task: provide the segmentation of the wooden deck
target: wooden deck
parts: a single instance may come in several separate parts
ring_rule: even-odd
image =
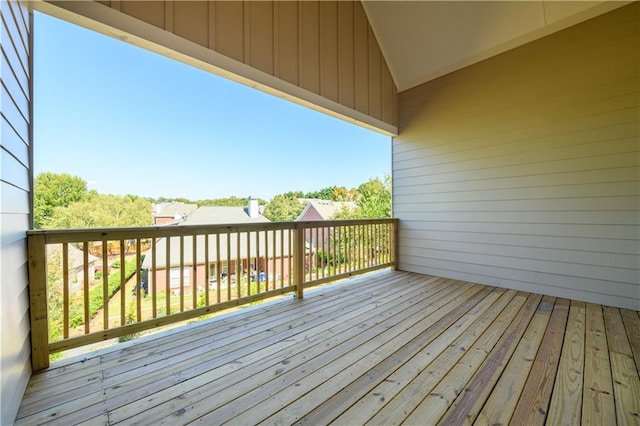
[[[92,353],[83,358],[55,363],[47,370],[32,377],[18,415],[17,424],[188,424],[341,424],[509,424],[640,424],[640,317],[638,312],[408,273],[388,271],[307,292],[304,301],[289,297]]]

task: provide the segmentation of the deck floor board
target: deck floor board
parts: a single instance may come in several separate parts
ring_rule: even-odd
[[[289,297],[243,309],[52,364],[48,370],[32,375],[15,424],[219,424],[455,424],[527,422],[546,423],[592,421],[610,424],[638,421],[640,382],[638,374],[640,319],[638,312],[423,275],[388,270],[308,291],[302,301]]]

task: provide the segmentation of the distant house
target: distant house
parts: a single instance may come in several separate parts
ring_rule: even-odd
[[[236,232],[230,235],[220,234],[218,242],[215,235],[209,235],[208,248],[208,259],[205,259],[205,238],[196,238],[195,247],[196,254],[194,260],[194,245],[192,236],[184,236],[182,245],[179,237],[171,237],[167,248],[167,238],[159,239],[156,244],[156,290],[161,291],[167,288],[167,280],[171,290],[177,292],[181,286],[181,277],[185,292],[189,293],[193,291],[194,273],[199,288],[203,290],[206,285],[213,287],[216,280],[229,276],[235,280],[236,271],[253,274],[257,279],[260,273],[275,274],[270,278],[288,278],[290,256],[289,249],[289,233],[263,232],[252,232],[249,236],[242,234],[239,240]],[[247,207],[200,207],[184,218],[172,222],[169,226],[206,225],[258,223],[271,222],[261,214],[257,198],[250,198]],[[147,250],[142,266],[143,270],[150,271],[153,264],[152,250]],[[272,253],[265,257],[267,249],[272,252],[273,245],[284,248],[277,256]],[[151,290],[153,277],[150,272],[146,272],[150,283],[146,287]],[[181,251],[183,260],[182,271],[180,265]],[[226,280],[222,280],[220,284],[226,284]],[[170,256],[167,263],[167,251]]]
[[[345,209],[354,209],[358,205],[354,202],[337,202],[328,200],[316,199],[301,199],[302,202],[306,202],[306,206],[296,220],[300,222],[309,221],[321,221],[334,219],[336,215]],[[318,249],[327,250],[329,243],[329,237],[332,227],[325,227],[321,231],[313,232],[310,230],[305,230],[305,235],[306,247],[310,250],[314,252]]]
[[[159,203],[154,205],[154,212],[152,213],[154,225],[161,225],[180,221],[199,208],[196,204],[190,204],[179,202],[169,202],[167,203]]]
[[[328,220],[332,219],[339,213],[345,209],[354,209],[358,205],[354,202],[340,202],[318,199],[299,199],[302,202],[307,204],[296,220],[297,221],[305,221]]]
[[[84,252],[72,244],[68,244],[67,259],[68,265],[67,272],[69,279],[69,293],[73,294],[77,292],[82,288],[84,281]],[[56,267],[63,272],[63,248],[62,244],[51,244],[47,246],[47,259],[49,259],[49,268]],[[102,264],[96,256],[88,253],[88,262],[89,280],[94,280],[95,273],[102,270]],[[56,265],[52,264],[53,261]]]

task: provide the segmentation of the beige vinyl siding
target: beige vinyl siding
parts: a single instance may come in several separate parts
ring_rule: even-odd
[[[26,246],[26,231],[30,226],[30,101],[30,17],[28,9],[24,3],[1,1],[0,6],[2,12],[0,74],[1,85],[0,156],[0,189],[1,193],[0,216],[0,241],[2,253],[1,265],[0,300],[1,353],[0,424],[12,424],[14,420],[31,373],[29,332],[30,328]]]
[[[399,136],[393,140],[393,177],[394,215],[400,219],[399,269],[414,271],[640,310],[640,220],[639,39],[639,5],[635,3],[399,94]]]
[[[306,1],[121,1],[36,3],[35,7],[43,11],[159,52],[276,94],[336,116],[390,134],[397,134],[397,89],[360,1]],[[214,54],[225,55],[223,60]],[[126,19],[135,18],[135,22]]]

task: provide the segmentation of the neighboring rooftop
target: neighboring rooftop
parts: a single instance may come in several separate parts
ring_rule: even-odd
[[[341,202],[319,199],[300,199],[301,202],[306,203],[306,205],[304,209],[295,221],[322,220],[328,220],[332,219],[341,211],[346,208],[353,209],[358,205],[354,202]]]
[[[199,208],[178,223],[180,225],[194,225],[217,224],[227,224],[250,223],[271,222],[259,212],[252,212],[250,207],[234,206],[208,206]]]
[[[181,202],[168,202],[166,203],[159,203],[154,205],[154,211],[152,215],[154,220],[154,224],[164,224],[185,218],[198,208],[197,204],[189,204]]]
[[[73,244],[68,244],[67,252],[69,269],[74,269],[80,267],[84,264],[84,255],[83,251],[79,249]],[[50,259],[56,257],[62,261],[63,251],[62,244],[47,244],[47,257]],[[88,262],[91,263],[98,261],[100,259],[90,253],[88,253]]]
[[[263,215],[258,203],[258,199],[254,197],[248,197],[247,206],[207,206],[199,207],[195,204],[188,204],[180,202],[163,203],[155,205],[154,224],[158,225],[162,224],[169,225],[207,225],[228,224],[249,223],[270,222]]]

